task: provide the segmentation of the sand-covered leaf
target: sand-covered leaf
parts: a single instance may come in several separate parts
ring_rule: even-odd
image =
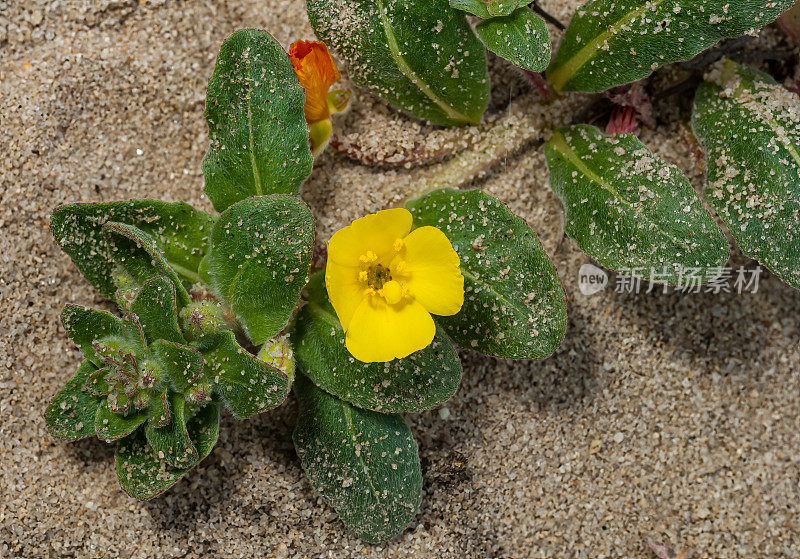
[[[296,194],[311,171],[313,161],[309,147],[308,130],[304,114],[305,97],[289,58],[277,41],[268,32],[252,29],[244,29],[233,33],[221,46],[214,71],[209,82],[206,103],[206,117],[209,128],[209,147],[202,164],[205,181],[205,191],[215,208],[221,212],[233,204],[251,196],[279,193]]]
[[[475,29],[477,35],[488,49],[505,59],[522,68],[535,72],[541,72],[546,68],[550,60],[551,48],[550,40],[546,24],[544,20],[527,7],[523,7],[506,16],[489,19],[478,24]]]
[[[422,480],[417,445],[408,426],[400,415],[384,414],[357,408],[323,391],[302,375],[298,375],[294,386],[299,404],[298,419],[293,438],[300,461],[314,488],[336,510],[346,526],[360,537],[371,542],[385,541],[401,533],[414,517],[421,502]]]
[[[290,381],[288,375],[270,364],[258,359],[240,346],[231,332],[219,333],[216,348],[203,354],[206,364],[204,376],[208,379],[213,391],[231,412],[239,419],[243,419],[278,406],[285,400],[290,388]]]
[[[155,358],[158,362],[161,373],[170,387],[177,392],[184,393],[194,381],[202,374],[203,364],[202,354],[196,349],[184,344],[161,339],[153,341],[149,348]]]
[[[126,328],[121,319],[108,312],[67,303],[62,311],[61,320],[67,334],[73,342],[79,346],[83,354],[99,368],[102,363],[94,348],[94,342],[104,338],[113,338],[121,340],[127,338]]]
[[[605,135],[593,126],[580,125],[556,130],[545,146],[546,161],[550,172],[550,186],[561,201],[566,215],[565,229],[582,250],[607,268],[655,282],[674,285],[684,283],[689,276],[703,283],[719,276],[728,258],[728,246],[721,232],[682,172],[653,153],[632,134]]]
[[[793,0],[590,0],[576,11],[546,75],[555,90],[601,91],[646,77],[657,68],[670,63],[690,59],[724,38],[737,37],[758,29],[772,22],[793,4]]]
[[[434,226],[446,234],[460,258],[465,290],[464,306],[457,315],[445,317],[437,317],[437,321],[457,344],[488,354],[509,358],[542,358],[554,352],[564,335],[566,324],[566,307],[565,296],[554,267],[548,258],[535,234],[522,219],[511,213],[505,205],[479,190],[460,191],[453,189],[441,189],[410,202],[407,206],[412,213],[415,227]]]
[[[330,393],[361,408],[390,413],[428,409],[448,400],[457,389],[461,379],[461,367],[459,358],[450,340],[439,325],[432,344],[404,358],[384,363],[364,363],[353,358],[345,346],[345,334],[329,301],[324,287],[322,274],[313,275],[308,287],[309,300],[300,311],[292,336],[295,357],[303,372],[318,386]]]
[[[800,289],[800,98],[776,83],[766,74],[726,61],[709,75],[696,94],[692,123],[696,135],[706,153],[707,177],[704,192],[705,198],[727,225],[744,254],[756,259],[790,285]]]
[[[163,276],[169,279],[175,287],[177,304],[182,307],[190,303],[190,298],[176,271],[172,268],[163,251],[152,236],[135,226],[119,222],[108,222],[103,227],[103,232],[109,247],[109,253],[112,259],[122,268],[134,285],[142,285],[150,279],[159,276]],[[124,300],[119,302],[124,305]]]
[[[170,267],[178,273],[183,281],[189,284],[198,281],[197,270],[201,260],[206,252],[207,242],[214,220],[211,215],[195,209],[183,202],[170,203],[153,200],[130,200],[107,203],[82,203],[63,206],[56,210],[51,217],[51,230],[58,244],[73,260],[81,272],[105,297],[114,298],[118,287],[114,281],[114,272],[117,266],[111,257],[109,243],[101,232],[106,222],[120,222],[136,226],[152,237],[161,249]]]
[[[457,9],[464,11],[476,16],[486,19],[509,15],[519,7],[525,6],[527,2],[520,0],[449,0],[450,6]]]
[[[184,341],[178,322],[178,315],[175,286],[172,281],[163,276],[156,276],[145,282],[139,291],[131,306],[131,312],[137,316],[144,332],[146,341],[150,344],[156,340],[161,339],[179,343]]]
[[[95,430],[98,438],[107,441],[116,440],[127,436],[139,428],[147,419],[148,415],[143,412],[132,412],[125,415],[118,413],[110,408],[107,400],[104,400],[98,409],[95,419]]]
[[[90,361],[84,360],[73,377],[55,396],[46,410],[45,417],[48,430],[53,437],[65,441],[71,441],[95,435],[95,418],[101,402],[92,392],[84,387],[87,380],[97,369]]]
[[[204,407],[187,422],[187,431],[197,453],[194,463],[184,468],[173,468],[159,458],[148,442],[142,429],[119,442],[116,453],[116,471],[121,487],[131,496],[140,500],[148,500],[160,494],[173,485],[193,467],[210,453],[217,441],[219,430],[219,407],[215,402]]]
[[[176,468],[188,468],[199,460],[199,454],[191,440],[186,423],[185,402],[181,395],[172,393],[168,399],[169,421],[165,426],[159,427],[148,422],[144,430],[146,438],[156,455],[167,462],[169,466]]]
[[[488,75],[485,50],[468,25],[465,13],[450,7],[448,0],[308,0],[306,4],[310,21],[317,35],[347,64],[350,77],[358,85],[370,90],[410,115],[441,125],[458,125],[479,122],[488,102],[490,84]]]
[[[272,195],[247,199],[232,206],[223,213],[213,228],[209,252],[201,267],[201,273],[212,291],[231,308],[254,345],[261,345],[281,331],[286,325],[298,301],[301,290],[307,281],[314,238],[314,222],[310,210],[301,200],[287,195]]]

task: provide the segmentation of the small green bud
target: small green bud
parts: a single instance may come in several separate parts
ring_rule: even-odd
[[[263,345],[257,356],[257,358],[275,367],[286,374],[289,379],[290,385],[293,380],[295,373],[295,361],[293,353],[286,336],[280,336],[269,341]]]
[[[231,329],[230,325],[225,318],[225,311],[223,307],[219,302],[211,300],[204,300],[191,303],[180,311],[180,317],[184,333],[192,339],[199,339],[205,336],[212,335],[222,331]]]

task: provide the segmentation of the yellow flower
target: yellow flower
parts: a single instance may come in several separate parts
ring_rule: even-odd
[[[337,90],[329,92],[330,85],[340,80],[340,74],[325,44],[317,41],[298,40],[289,47],[288,54],[300,84],[304,89],[306,97],[304,108],[305,116],[309,128],[312,145],[312,150],[315,156],[325,148],[332,132],[331,114],[342,111],[348,106],[350,95],[350,90]]]
[[[464,280],[460,270],[460,259],[445,234],[435,227],[425,226],[411,231],[412,217],[407,209],[395,208],[362,217],[335,233],[329,242],[325,281],[330,300],[346,333],[346,347],[355,358],[364,362],[390,361],[396,358],[402,358],[428,346],[433,340],[436,327],[431,315],[450,316],[460,311],[464,298]]]

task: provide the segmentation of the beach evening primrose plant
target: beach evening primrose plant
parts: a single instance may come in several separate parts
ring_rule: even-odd
[[[215,448],[223,412],[241,420],[279,406],[292,390],[298,400],[298,417],[293,437],[299,460],[314,489],[335,509],[347,527],[366,541],[384,541],[402,532],[419,511],[423,488],[418,445],[402,414],[432,408],[453,396],[463,374],[455,344],[501,357],[540,358],[551,354],[562,340],[566,322],[564,294],[554,268],[530,228],[501,203],[480,191],[436,190],[397,208],[360,218],[330,239],[326,271],[309,274],[316,235],[312,213],[298,195],[313,166],[312,148],[319,151],[330,133],[330,115],[344,107],[348,94],[327,90],[340,77],[323,43],[300,41],[287,51],[266,32],[249,29],[236,32],[223,43],[205,97],[210,146],[203,160],[204,191],[217,213],[208,213],[184,204],[145,199],[68,205],[57,209],[50,219],[54,238],[89,282],[119,306],[118,314],[68,304],[62,315],[63,327],[84,355],[75,375],[53,399],[45,414],[51,436],[67,441],[93,436],[116,443],[115,467],[121,487],[132,497],[143,500],[156,497],[183,478]]]
[[[350,90],[345,89],[329,91],[332,84],[340,80],[340,74],[325,44],[317,41],[298,40],[290,46],[288,53],[300,84],[305,92],[304,113],[309,129],[313,155],[321,153],[327,145],[332,133],[331,115],[344,111],[348,108],[351,94]]]
[[[384,362],[405,357],[428,346],[434,339],[436,327],[431,314],[450,316],[459,312],[464,302],[464,279],[461,273],[459,257],[446,235],[434,226],[424,226],[411,231],[413,217],[406,208],[395,208],[362,217],[335,233],[328,243],[328,260],[325,275],[325,282],[330,299],[345,333],[346,347],[356,359],[365,362]]]

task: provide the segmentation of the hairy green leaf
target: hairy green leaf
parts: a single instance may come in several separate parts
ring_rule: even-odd
[[[550,39],[545,21],[526,6],[517,10],[508,16],[489,19],[478,24],[475,29],[476,34],[486,47],[496,54],[522,68],[535,72],[541,72],[546,68],[550,60],[551,50]]]
[[[275,367],[257,358],[239,346],[232,332],[218,333],[218,343],[214,349],[203,354],[206,362],[205,376],[209,379],[212,389],[229,410],[240,420],[273,408],[281,404],[288,394],[290,387],[288,375]]]
[[[251,196],[277,193],[296,194],[313,168],[304,109],[305,97],[290,60],[279,43],[266,32],[253,29],[236,31],[222,44],[213,74],[208,85],[206,108],[210,146],[202,164],[205,181],[205,191],[215,208],[221,212],[233,204]]]
[[[449,0],[450,6],[482,18],[487,19],[510,15],[519,7],[525,6],[527,2],[520,0]]]
[[[148,443],[143,431],[140,430],[119,442],[116,453],[116,470],[120,484],[127,494],[139,500],[148,500],[162,493],[173,485],[188,472],[190,468],[172,468],[164,461],[159,459],[156,453]],[[204,407],[191,419],[187,422],[187,431],[198,454],[192,467],[198,463],[210,453],[217,441],[219,430],[219,406],[215,403]]]
[[[183,393],[187,390],[194,380],[201,375],[203,367],[203,359],[201,353],[192,347],[183,344],[162,340],[155,340],[149,348],[159,363],[162,371],[166,376],[168,383],[176,392]]]
[[[439,326],[432,344],[404,358],[384,363],[363,363],[353,358],[345,346],[345,334],[328,299],[321,274],[313,276],[308,286],[309,301],[301,310],[292,334],[295,356],[304,373],[318,386],[330,393],[359,407],[387,413],[428,409],[448,400],[457,389],[461,378],[460,360],[450,340]]]
[[[169,421],[166,426],[158,427],[148,422],[144,429],[146,438],[158,458],[166,461],[168,465],[174,468],[187,468],[199,462],[199,455],[191,440],[187,427],[184,408],[186,403],[181,395],[173,393],[168,397]]]
[[[97,437],[108,442],[122,438],[127,436],[133,432],[146,421],[148,417],[146,413],[133,412],[127,415],[123,415],[114,411],[110,408],[107,400],[104,400],[97,410],[95,421],[95,429]]]
[[[286,325],[297,303],[301,290],[307,281],[314,238],[314,220],[308,207],[299,199],[286,195],[272,195],[247,199],[232,206],[223,213],[215,225],[211,237],[211,247],[201,270],[211,290],[231,308],[254,345],[261,345],[281,331]]]
[[[131,312],[137,316],[144,332],[146,341],[150,343],[158,339],[162,339],[179,343],[184,342],[178,323],[176,292],[173,282],[163,276],[156,276],[146,281],[139,291],[131,306]]]
[[[336,509],[346,526],[362,538],[371,542],[385,541],[399,534],[414,517],[421,502],[422,482],[417,445],[408,426],[400,415],[387,415],[359,409],[316,388],[313,383],[302,375],[298,375],[294,386],[299,404],[298,419],[293,438],[300,461],[314,488]]]
[[[88,379],[98,369],[88,360],[84,360],[71,380],[55,396],[46,410],[45,417],[48,430],[53,437],[65,441],[72,441],[87,437],[95,434],[95,418],[101,401],[88,390],[83,387]]]
[[[177,272],[184,281],[190,284],[199,281],[197,270],[200,262],[206,251],[207,241],[214,219],[211,215],[195,209],[183,202],[170,203],[153,200],[131,200],[107,203],[82,203],[63,206],[54,212],[51,218],[51,230],[57,242],[73,260],[81,272],[105,297],[114,298],[117,288],[114,279],[115,263],[111,258],[108,244],[102,233],[103,226],[108,222],[120,222],[134,225],[152,237],[161,249],[171,268]]]
[[[793,4],[794,0],[626,0],[590,0],[577,10],[570,23],[557,53],[548,70],[547,77],[555,90],[601,91],[646,77],[656,69],[666,64],[689,59],[724,38],[737,37],[769,24]]]
[[[174,284],[177,302],[180,307],[190,304],[190,298],[178,275],[172,268],[154,238],[135,226],[119,222],[107,222],[103,227],[103,233],[108,243],[111,258],[131,276],[134,282],[142,285],[148,280],[158,276],[163,276],[167,278]]]
[[[566,216],[566,231],[586,253],[608,268],[658,283],[684,284],[690,277],[704,283],[718,276],[728,257],[728,247],[723,235],[682,172],[653,153],[632,134],[605,135],[593,126],[580,125],[556,130],[545,146],[546,161],[550,172],[550,186],[562,202]]]
[[[97,366],[101,366],[101,361],[93,346],[94,342],[103,338],[115,338],[120,339],[127,338],[123,322],[116,316],[106,311],[102,311],[68,303],[62,311],[61,316],[62,323],[68,336],[80,347],[82,353]]]
[[[540,358],[554,353],[564,335],[566,326],[566,307],[565,296],[555,270],[534,233],[523,220],[512,213],[499,201],[478,190],[461,191],[447,188],[435,191],[407,204],[413,216],[415,227],[434,226],[446,234],[459,256],[464,277],[465,299],[461,311],[453,316],[436,318],[456,344],[488,354],[509,358]]]
[[[705,150],[708,169],[704,192],[705,198],[728,226],[743,253],[756,259],[793,287],[800,288],[800,100],[797,95],[783,88],[766,74],[726,61],[701,86],[696,95],[692,122],[695,134]]]
[[[318,37],[329,45],[349,66],[350,76],[356,84],[370,90],[410,115],[441,125],[456,125],[479,122],[488,102],[490,82],[488,77],[485,51],[466,21],[465,14],[450,7],[447,0],[308,0],[306,4],[310,21]]]

